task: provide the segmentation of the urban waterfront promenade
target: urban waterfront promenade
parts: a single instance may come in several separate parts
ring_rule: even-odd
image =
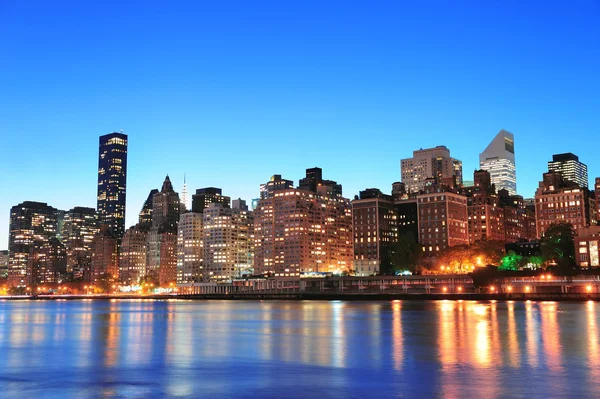
[[[476,284],[472,276],[466,275],[387,276],[354,277],[302,278],[272,278],[236,280],[228,284],[202,283],[179,285],[176,292],[156,294],[119,293],[103,294],[60,294],[48,293],[3,297],[7,299],[194,299],[211,299],[246,300],[250,299],[267,300],[315,300],[332,299],[355,300],[439,300],[443,299],[462,300],[600,300],[600,276],[581,276],[567,277],[544,274],[538,276],[495,279],[486,285]]]

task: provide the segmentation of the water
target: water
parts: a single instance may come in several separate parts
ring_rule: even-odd
[[[61,398],[150,398],[154,397],[329,398],[459,397],[480,398],[509,397],[598,397],[600,390],[600,303],[432,301],[428,302],[254,301],[0,301],[0,398],[52,397]]]

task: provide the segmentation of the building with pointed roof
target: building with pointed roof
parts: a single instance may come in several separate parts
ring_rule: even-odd
[[[504,189],[508,191],[509,195],[517,195],[516,174],[516,169],[514,147],[514,137],[512,133],[502,129],[494,138],[486,148],[479,156],[480,168],[490,173],[491,183],[494,184],[497,191]]]

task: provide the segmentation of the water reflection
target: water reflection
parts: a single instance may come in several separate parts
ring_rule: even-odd
[[[3,397],[38,396],[41,391],[55,397],[92,396],[101,397],[188,396],[296,397],[311,397],[323,390],[331,393],[328,397],[369,396],[376,391],[383,397],[394,396],[490,397],[505,396],[593,396],[600,387],[600,345],[598,331],[599,306],[595,303],[436,301],[350,302],[330,301],[277,302],[231,301],[116,301],[20,302],[2,301],[0,307],[0,386],[9,381]]]

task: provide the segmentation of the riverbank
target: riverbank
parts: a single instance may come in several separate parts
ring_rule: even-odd
[[[333,293],[245,293],[243,294],[217,294],[141,295],[52,295],[26,296],[2,296],[0,300],[293,300],[328,300],[361,301],[414,300],[424,301],[431,300],[466,300],[487,301],[491,300],[512,301],[573,301],[577,302],[588,301],[600,301],[600,294],[592,293],[501,293],[493,294],[479,293],[445,294],[436,293],[432,294],[426,294],[372,293],[353,294]]]

